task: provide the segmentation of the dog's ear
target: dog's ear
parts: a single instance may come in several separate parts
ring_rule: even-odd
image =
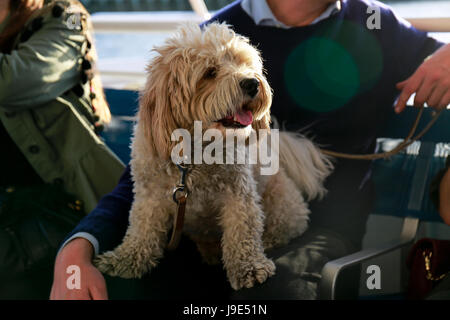
[[[252,125],[253,129],[258,132],[259,129],[263,129],[270,130],[271,117],[270,114],[270,107],[272,103],[272,90],[267,81],[264,77],[257,76],[260,82],[260,88],[261,92],[260,101],[260,106],[257,111],[263,112],[263,117],[258,120],[254,121]]]
[[[152,69],[151,66],[148,70],[148,77],[145,89],[141,93],[140,100],[139,119],[139,123],[152,150],[158,157],[166,160],[170,158],[170,155],[175,143],[171,141],[171,134],[177,127],[176,122],[174,118],[170,95],[168,91],[167,84],[169,81],[170,72],[159,69]]]

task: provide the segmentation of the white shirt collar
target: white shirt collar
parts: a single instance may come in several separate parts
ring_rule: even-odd
[[[291,27],[284,24],[276,19],[268,5],[266,0],[242,0],[241,5],[243,9],[254,21],[256,25],[274,26],[283,28],[287,29]],[[314,24],[318,22],[328,18],[341,9],[341,4],[338,0],[335,2],[330,4],[326,10],[318,17],[310,24]]]

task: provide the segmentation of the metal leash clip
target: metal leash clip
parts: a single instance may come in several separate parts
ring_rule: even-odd
[[[176,164],[181,173],[181,177],[180,182],[173,190],[173,201],[178,204],[180,199],[184,197],[185,198],[187,198],[189,194],[189,191],[186,185],[186,176],[189,169],[188,167],[181,164]],[[179,198],[177,198],[177,193],[180,193],[178,192],[183,192],[184,194]]]
[[[186,206],[186,201],[189,195],[189,191],[186,185],[186,176],[189,170],[188,167],[181,164],[176,164],[181,173],[180,183],[174,188],[173,193],[173,200],[177,205],[177,210],[176,214],[174,218],[173,226],[171,238],[167,247],[167,249],[171,251],[175,250],[178,246],[181,236],[184,223],[185,210]],[[176,197],[179,192],[183,193],[180,197]]]

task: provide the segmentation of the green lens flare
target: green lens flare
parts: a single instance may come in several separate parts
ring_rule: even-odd
[[[343,106],[359,93],[371,89],[381,75],[383,64],[382,52],[374,35],[367,30],[356,24],[349,22],[344,22],[337,33],[331,26],[324,27],[307,40],[303,42],[291,52],[285,64],[284,79],[287,91],[299,107],[318,112],[327,112],[338,109]]]

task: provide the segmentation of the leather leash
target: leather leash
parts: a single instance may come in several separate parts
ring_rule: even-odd
[[[184,222],[186,203],[189,193],[189,191],[186,185],[186,176],[189,170],[188,167],[181,164],[176,164],[176,165],[180,171],[181,175],[180,183],[174,188],[173,193],[173,200],[177,205],[177,210],[176,214],[174,218],[173,226],[171,238],[167,247],[168,250],[172,251],[176,249],[180,241]],[[181,193],[180,197],[177,193]]]
[[[435,113],[430,121],[427,125],[421,132],[414,136],[416,130],[423,113],[423,105],[419,111],[415,121],[407,137],[396,147],[390,151],[382,153],[374,154],[362,154],[364,155],[342,153],[321,149],[321,152],[325,154],[333,157],[349,159],[362,160],[372,160],[384,158],[388,158],[398,153],[410,145],[414,142],[420,139],[434,124],[437,121],[443,110],[440,110]]]

